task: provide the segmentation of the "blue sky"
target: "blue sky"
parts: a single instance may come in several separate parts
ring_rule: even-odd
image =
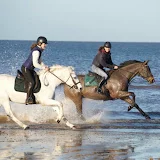
[[[136,0],[132,1],[128,0],[1,0],[0,7],[0,18],[1,16],[0,25],[0,40],[35,40],[39,35],[45,36],[51,41],[105,41],[128,42],[160,42],[160,0]]]

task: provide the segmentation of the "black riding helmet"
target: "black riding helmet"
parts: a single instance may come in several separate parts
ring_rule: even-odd
[[[112,49],[111,48],[111,43],[109,42],[105,42],[104,45],[104,47]]]
[[[37,43],[41,43],[42,44],[43,43],[48,44],[47,39],[45,37],[41,36],[39,38],[38,36]]]

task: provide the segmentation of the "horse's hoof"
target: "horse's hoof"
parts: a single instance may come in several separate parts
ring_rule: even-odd
[[[151,119],[150,116],[148,116],[144,117],[148,120]]]
[[[7,114],[7,117],[11,119],[10,115]]]
[[[82,129],[81,128],[79,125],[77,126],[74,125],[72,128],[74,130]]]
[[[134,107],[130,106],[128,107],[128,111],[129,111]]]
[[[72,129],[74,130],[79,129],[75,126],[73,126]]]
[[[22,128],[25,130],[29,129],[29,125],[28,127],[27,125]]]

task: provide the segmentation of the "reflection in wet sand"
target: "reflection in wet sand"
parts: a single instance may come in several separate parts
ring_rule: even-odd
[[[59,159],[63,160],[70,159],[70,160],[74,159],[78,160],[87,159],[94,159],[99,160],[103,159],[112,160],[121,160],[128,159],[126,160],[141,159],[145,159],[156,158],[160,157],[159,149],[160,150],[159,144],[160,142],[160,131],[156,133],[147,133],[146,130],[138,129],[133,132],[129,128],[128,130],[122,129],[89,129],[69,130],[65,127],[57,127],[57,125],[52,125],[48,124],[42,125],[32,125],[30,130],[23,130],[19,129],[16,125],[12,124],[1,124],[0,135],[0,159],[7,159],[39,160],[46,160]]]

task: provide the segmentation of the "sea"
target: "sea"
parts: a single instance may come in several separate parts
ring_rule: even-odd
[[[151,120],[147,120],[134,108],[129,112],[127,111],[128,105],[127,103],[120,100],[108,101],[100,101],[88,99],[83,99],[83,113],[87,121],[87,125],[94,129],[94,125],[100,124],[100,128],[103,133],[108,129],[115,131],[117,140],[118,142],[118,132],[120,132],[120,136],[122,136],[122,131],[126,133],[129,132],[140,134],[156,134],[160,135],[160,68],[160,43],[142,42],[112,42],[112,47],[111,51],[113,63],[119,65],[125,61],[132,60],[144,61],[149,60],[148,64],[155,79],[154,84],[149,84],[146,80],[136,76],[130,84],[129,91],[135,92],[136,98],[136,102],[143,111],[147,113],[151,118]],[[104,42],[95,42],[49,41],[47,47],[42,54],[42,58],[44,63],[49,66],[55,65],[57,64],[67,66],[74,66],[77,75],[82,74],[87,74],[90,69],[91,71],[91,65],[94,57],[97,53],[99,47],[103,45]],[[35,41],[5,40],[0,40],[0,74],[8,74],[16,76],[17,70],[21,68],[21,66],[28,56],[30,52],[30,46]],[[35,123],[44,123],[48,117],[49,120],[52,116],[50,108],[45,110],[41,108],[32,106],[28,109],[21,104],[13,104],[13,108],[15,108],[16,112],[22,112],[18,114],[22,120],[24,116],[28,120]],[[55,98],[64,104],[64,112],[67,118],[74,123],[85,124],[77,118],[75,106],[69,99],[66,99],[63,90],[63,84],[57,87],[55,94]],[[131,156],[127,159],[148,159],[152,157],[156,159],[160,158],[160,150],[155,150],[150,156],[149,151],[156,147],[157,141],[154,137],[148,137],[148,144],[144,144],[143,150],[138,148],[134,152],[138,153],[143,152],[143,154]],[[0,109],[0,115],[5,113],[2,107]],[[111,135],[108,136],[112,139]],[[140,141],[144,141],[141,138]]]
[[[160,43],[148,43],[126,42],[112,42],[112,47],[111,51],[112,55],[112,60],[115,64],[120,65],[123,61],[133,60],[144,61],[149,60],[149,66],[153,75],[155,79],[155,83],[150,84],[145,80],[138,76],[133,79],[130,85],[129,91],[134,91],[136,97],[136,101],[139,106],[146,112],[150,114],[152,118],[157,118],[157,114],[160,113],[160,106],[159,108],[160,100],[160,94],[159,90],[160,84],[160,69],[159,71],[160,63],[160,59],[158,58],[160,53]],[[90,69],[91,71],[91,65],[94,57],[97,53],[98,48],[105,42],[73,42],[49,41],[48,45],[42,56],[43,61],[46,65],[51,66],[57,64],[67,66],[73,66],[77,74],[87,74]],[[0,69],[1,67],[0,74],[8,74],[16,76],[17,70],[21,68],[21,66],[28,56],[30,52],[30,47],[33,41],[26,41],[0,40]],[[98,108],[102,110],[105,109],[109,111],[117,112],[115,117],[122,116],[121,118],[125,118],[130,119],[131,114],[128,113],[127,110],[128,105],[123,102],[119,100],[114,101],[109,101],[103,102],[102,106],[98,104],[95,108],[91,105],[93,110]],[[144,118],[140,116],[139,118]]]

